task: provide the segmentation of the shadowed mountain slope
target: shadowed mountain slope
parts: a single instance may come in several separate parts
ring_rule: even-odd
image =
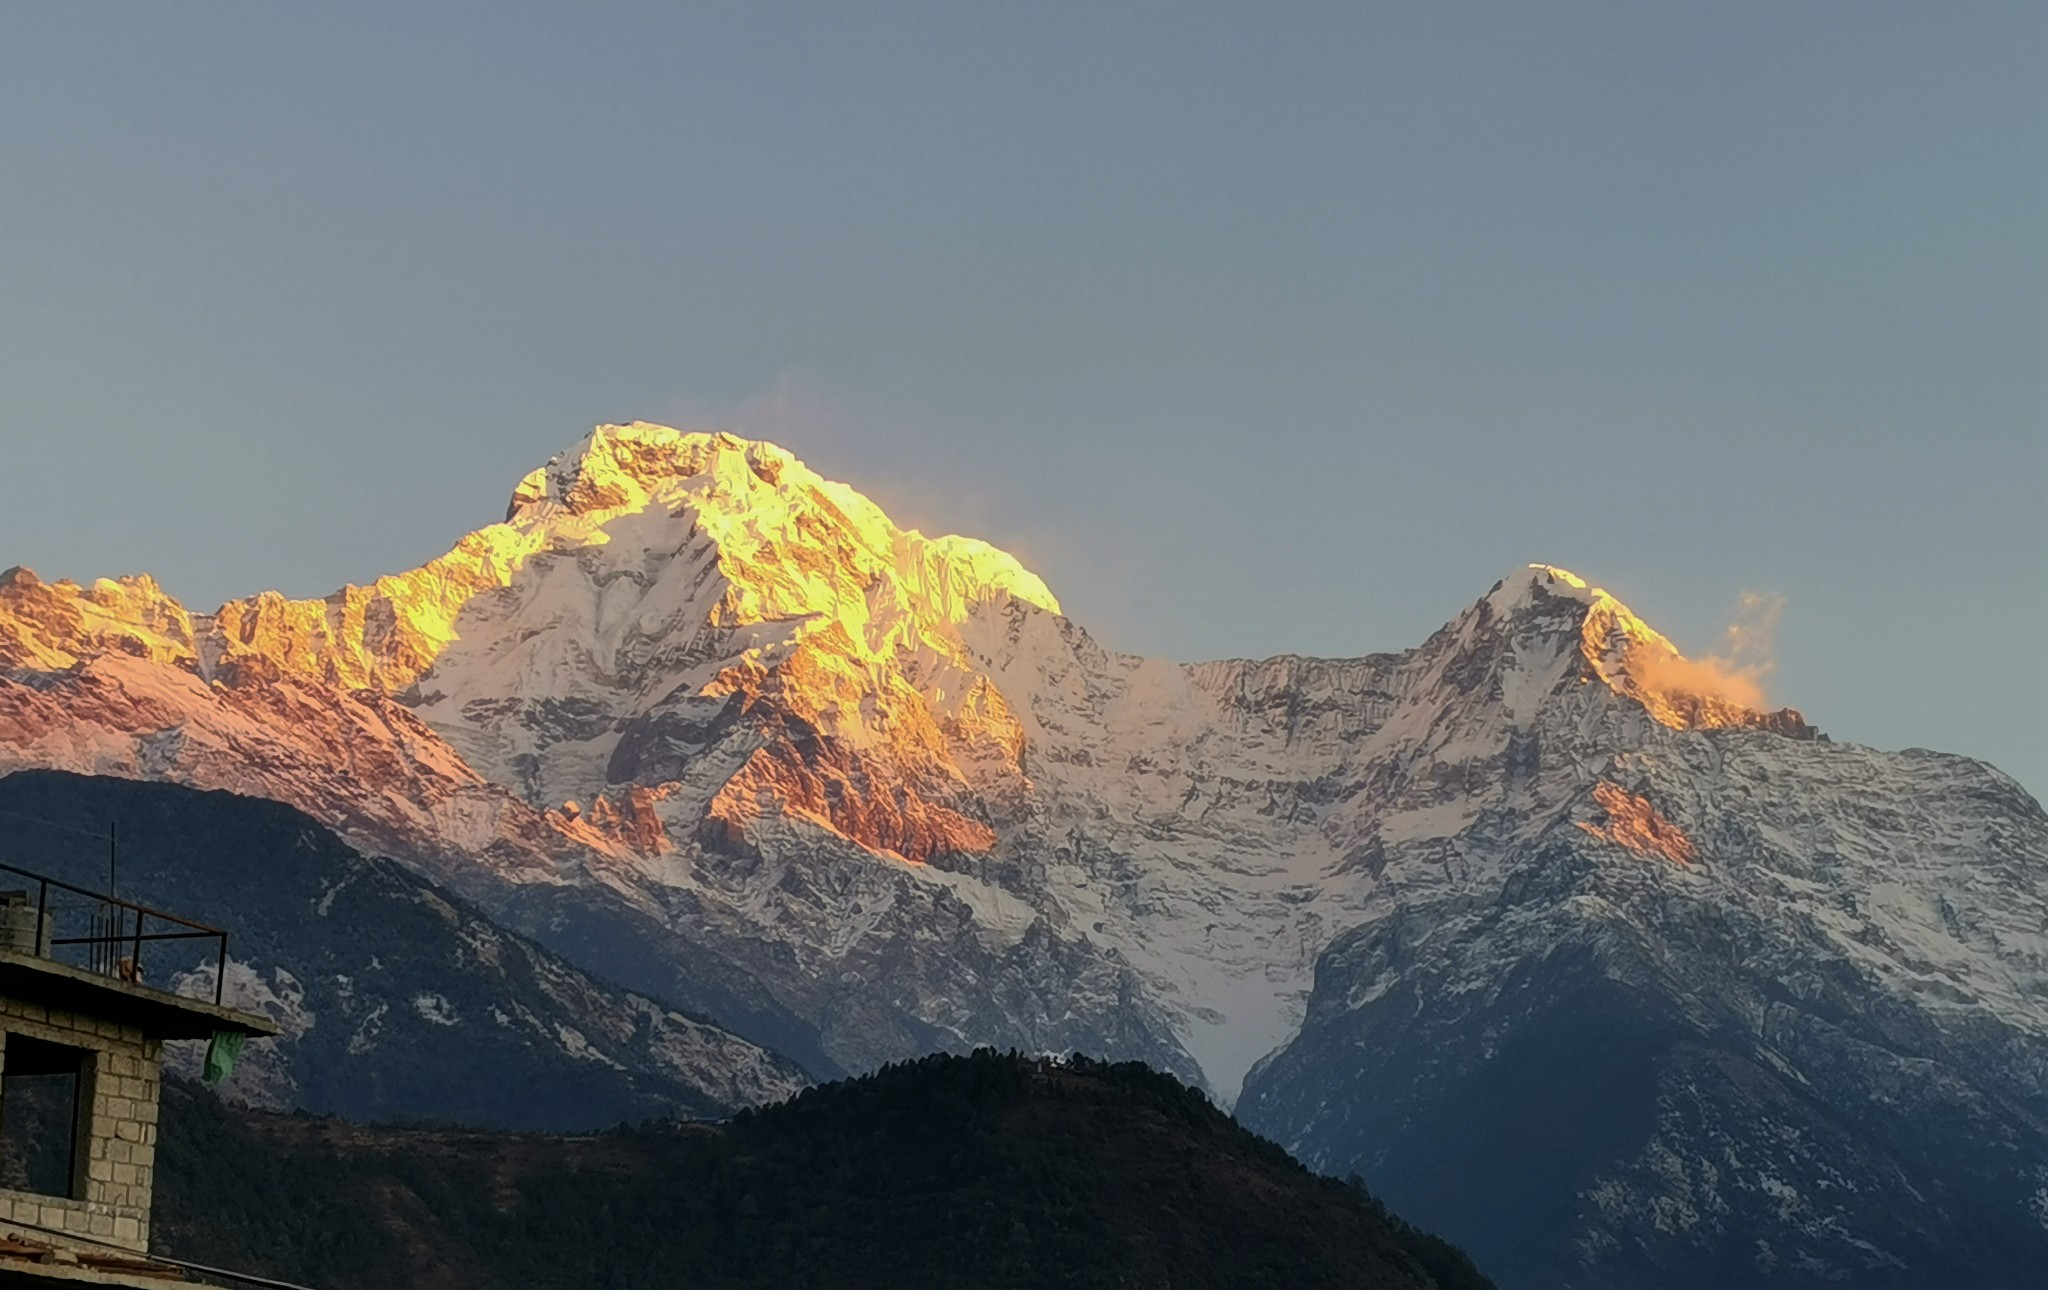
[[[29,770],[0,779],[0,858],[91,889],[105,889],[108,825],[119,828],[118,880],[123,897],[226,928],[230,934],[225,1002],[271,1016],[283,1033],[250,1044],[223,1092],[246,1102],[371,1118],[416,1117],[523,1128],[582,1128],[651,1115],[714,1115],[788,1094],[806,1082],[796,1066],[715,1026],[590,976],[391,861],[362,856],[301,813],[281,804],[166,785]],[[151,984],[211,996],[215,970],[213,941],[146,944],[142,961]],[[166,1052],[171,1068],[196,1072],[200,1045],[172,1044]]]

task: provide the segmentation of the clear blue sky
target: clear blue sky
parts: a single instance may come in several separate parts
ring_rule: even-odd
[[[1518,561],[1559,562],[1612,589],[1689,650],[1708,648],[1744,590],[1786,597],[1773,693],[1842,738],[1971,752],[2048,791],[2048,531],[2044,531],[2044,304],[2048,295],[2048,10],[2039,3],[1202,4],[1148,5],[6,4],[0,23],[0,561],[73,578],[149,569],[195,607],[268,586],[304,595],[415,564],[500,513],[515,479],[601,419],[725,424],[778,440],[920,527],[976,533],[1018,551],[1112,645],[1175,656],[1364,651],[1414,644]]]

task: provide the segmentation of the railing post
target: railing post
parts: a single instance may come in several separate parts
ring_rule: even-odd
[[[227,959],[227,934],[224,930],[219,937],[219,955],[217,967],[215,1002],[217,1006],[222,1003]]]
[[[135,926],[131,958],[132,983],[142,984],[141,950],[142,942],[144,913],[141,907],[137,905],[135,916]]]
[[[39,878],[38,907],[35,941],[31,953],[38,958],[43,956],[48,896],[48,878]]]

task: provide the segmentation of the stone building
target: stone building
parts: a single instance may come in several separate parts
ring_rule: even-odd
[[[269,1020],[221,1005],[218,982],[227,960],[225,932],[0,864],[0,887],[28,882],[28,891],[0,890],[0,1289],[16,1286],[160,1286],[185,1277],[182,1268],[148,1256],[163,1045],[166,1041],[208,1040],[216,1060],[230,1059],[244,1038],[276,1034]],[[214,963],[213,974],[191,973],[214,997],[195,998],[150,984],[147,968],[189,966],[195,952]]]

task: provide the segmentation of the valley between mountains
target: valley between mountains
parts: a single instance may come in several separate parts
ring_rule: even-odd
[[[419,568],[304,602],[267,593],[196,613],[144,575],[83,585],[0,574],[0,765],[216,789],[284,804],[511,930],[530,959],[620,984],[613,1008],[663,1018],[676,1040],[616,1057],[622,1099],[672,1077],[681,1051],[738,1053],[764,1096],[797,1064],[817,1079],[977,1045],[1138,1059],[1206,1086],[1315,1168],[1362,1176],[1399,1214],[1462,1243],[1503,1285],[2019,1284],[2048,1254],[2048,816],[2006,775],[1962,756],[1838,745],[1792,711],[1765,712],[1700,681],[1668,641],[1597,587],[1549,565],[1519,566],[1426,641],[1398,654],[1181,663],[1117,654],[1069,619],[1040,578],[984,542],[900,530],[870,502],[771,444],[639,424],[602,427],[516,485],[505,516]],[[248,1004],[276,1006],[276,964],[244,963]]]

